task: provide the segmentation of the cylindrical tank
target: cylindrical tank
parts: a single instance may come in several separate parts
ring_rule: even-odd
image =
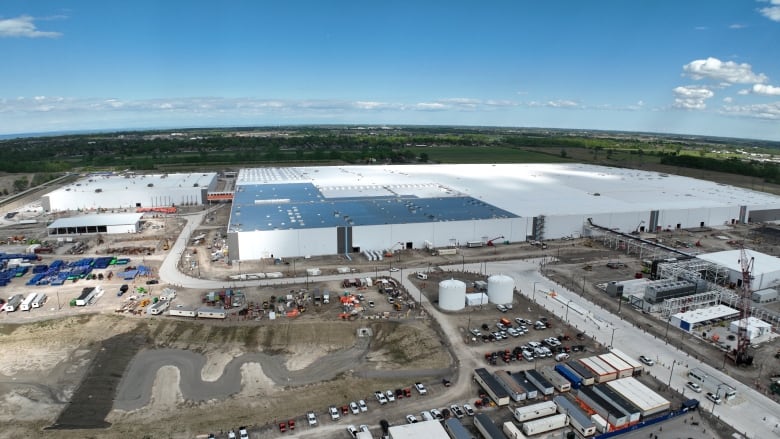
[[[465,307],[466,291],[466,284],[461,281],[453,279],[444,280],[439,283],[439,305],[442,310],[454,311],[463,310]]]
[[[513,295],[515,284],[514,279],[506,275],[498,274],[488,277],[488,284],[487,293],[489,302],[495,304],[509,304],[513,302]]]

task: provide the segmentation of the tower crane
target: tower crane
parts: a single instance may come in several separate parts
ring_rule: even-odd
[[[742,279],[742,284],[740,290],[741,297],[740,316],[737,339],[738,343],[737,348],[731,352],[730,357],[736,365],[751,365],[753,361],[753,356],[749,354],[748,350],[750,342],[748,331],[748,318],[750,317],[751,301],[751,296],[752,292],[751,287],[752,275],[754,263],[754,257],[748,258],[747,253],[743,245],[740,250],[740,263]]]

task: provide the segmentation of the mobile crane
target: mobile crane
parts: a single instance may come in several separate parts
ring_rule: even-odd
[[[494,246],[494,241],[498,240],[499,239],[504,239],[504,236],[502,235],[489,240],[486,242],[486,246]]]

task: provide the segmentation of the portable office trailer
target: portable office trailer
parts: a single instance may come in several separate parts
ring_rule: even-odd
[[[47,297],[46,293],[40,292],[42,293],[38,293],[35,299],[32,303],[32,308],[37,308],[42,307],[45,303],[47,299]]]
[[[225,319],[228,313],[223,309],[206,307],[202,307],[197,309],[197,317],[200,318],[221,319]]]
[[[640,411],[643,418],[649,416],[662,412],[671,408],[671,403],[667,400],[637,380],[631,377],[608,382],[608,386],[637,407]]]
[[[554,389],[553,385],[542,376],[538,371],[534,370],[525,370],[526,379],[536,386],[543,395],[551,395],[554,393]]]
[[[617,378],[624,378],[629,377],[633,375],[634,371],[633,367],[621,359],[613,353],[608,353],[597,356],[600,359],[613,368],[617,371]]]
[[[564,377],[556,371],[553,367],[549,366],[545,366],[539,369],[540,374],[551,383],[558,392],[567,392],[571,390],[571,382]]]
[[[170,307],[170,301],[166,300],[159,300],[159,301],[153,304],[149,309],[150,314],[154,315],[158,315],[163,313],[165,311]]]
[[[535,435],[562,428],[570,424],[567,414],[557,414],[555,415],[530,421],[522,424],[523,433],[529,436]]]
[[[21,294],[15,294],[8,299],[3,308],[7,312],[12,312],[16,311],[24,299]]]
[[[75,305],[78,306],[85,306],[91,302],[97,295],[100,291],[100,287],[88,287],[83,289],[80,295],[76,300]]]
[[[595,384],[595,375],[587,368],[581,363],[575,360],[573,360],[566,363],[566,365],[579,375],[582,379],[582,385],[586,385],[589,386]]]
[[[446,432],[447,432],[451,439],[475,439],[474,435],[469,432],[463,425],[459,419],[453,417],[445,420],[443,425]]]
[[[607,365],[596,357],[587,357],[579,360],[582,365],[584,366],[594,374],[595,382],[600,383],[616,379],[617,375],[617,371]]]
[[[575,389],[580,387],[583,381],[582,377],[565,364],[559,363],[554,366],[554,370],[571,383],[571,387]]]
[[[558,413],[566,414],[569,418],[570,426],[574,428],[582,437],[594,436],[596,429],[595,425],[588,414],[583,411],[579,406],[562,395],[554,396],[554,402],[557,407]]]
[[[643,364],[636,359],[615,348],[611,348],[610,352],[615,355],[633,368],[633,375],[637,375],[641,374],[644,370]]]
[[[20,303],[19,308],[20,311],[30,311],[32,308],[32,303],[37,295],[37,293],[33,292],[34,293],[29,293],[24,300]]]
[[[515,380],[508,371],[495,371],[494,376],[499,383],[507,392],[512,400],[516,402],[524,400],[527,398],[527,394],[526,389]]]
[[[517,426],[515,426],[513,422],[509,421],[503,423],[503,432],[508,439],[526,439],[526,437]]]
[[[641,416],[641,410],[632,403],[621,396],[620,394],[609,387],[605,384],[597,385],[592,389],[604,399],[611,402],[614,406],[623,412],[628,418],[629,425],[639,421]]]
[[[498,406],[508,405],[510,398],[508,393],[488,371],[484,368],[479,368],[475,370],[475,379]]]
[[[193,318],[197,316],[197,308],[193,307],[183,306],[177,306],[169,310],[169,316],[193,317]]]
[[[691,368],[688,373],[689,378],[693,381],[699,383],[713,392],[714,394],[727,400],[733,399],[736,395],[736,389],[731,386],[708,374],[701,369],[697,368]]]
[[[577,399],[581,401],[595,412],[602,416],[610,425],[616,428],[620,428],[628,424],[629,420],[627,415],[621,410],[614,406],[612,402],[606,400],[594,391],[592,387],[582,387],[577,390],[576,395]]]
[[[535,419],[551,415],[557,413],[557,407],[555,403],[551,401],[546,401],[526,406],[517,407],[513,412],[515,418],[519,423],[523,423]]]
[[[477,413],[474,417],[474,425],[481,434],[484,439],[507,439],[502,432],[485,413]]]
[[[537,399],[539,396],[539,392],[535,385],[526,379],[525,374],[521,371],[510,375],[519,385],[525,389],[526,395],[526,399],[531,400]]]

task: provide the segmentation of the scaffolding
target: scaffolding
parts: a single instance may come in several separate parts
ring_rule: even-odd
[[[677,279],[682,279],[694,282],[699,282],[702,278],[710,284],[719,285],[723,285],[729,282],[729,269],[716,264],[696,258],[691,259],[662,263],[658,265],[657,274],[658,278]]]
[[[586,234],[596,240],[600,240],[603,246],[616,250],[625,251],[627,255],[636,254],[640,260],[676,259],[682,257],[691,258],[693,255],[671,247],[636,236],[613,230],[594,224],[589,217],[584,226]]]
[[[694,294],[687,296],[664,300],[661,306],[661,316],[666,319],[675,314],[686,311],[714,306],[720,303],[721,291],[708,291],[703,293]]]

